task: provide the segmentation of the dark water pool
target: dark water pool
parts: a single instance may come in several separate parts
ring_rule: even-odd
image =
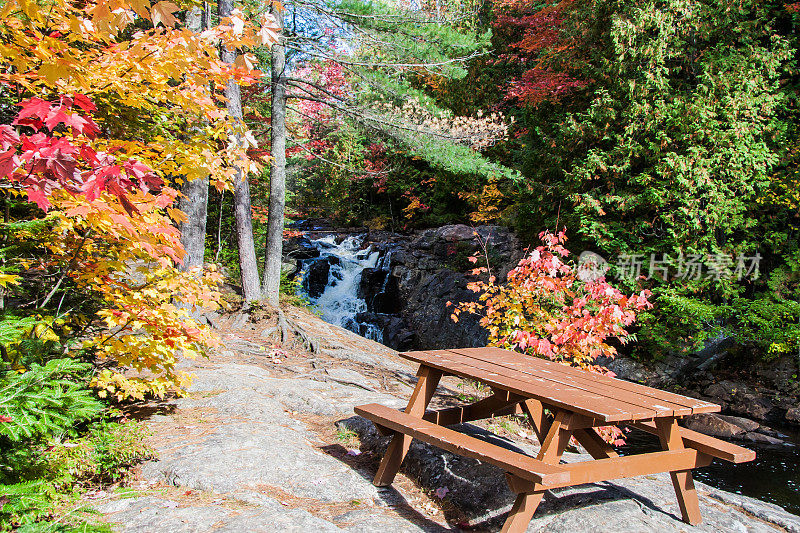
[[[779,505],[792,513],[800,515],[800,433],[790,434],[788,440],[792,445],[769,446],[750,443],[736,443],[755,450],[757,456],[755,460],[749,463],[733,464],[715,459],[708,467],[694,470],[694,477],[706,484],[726,491],[744,495]],[[657,437],[643,432],[632,430],[627,437],[628,443],[620,449],[621,454],[661,450]]]

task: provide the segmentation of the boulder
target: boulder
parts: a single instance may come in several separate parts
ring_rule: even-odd
[[[717,437],[730,438],[743,434],[747,431],[741,426],[724,419],[718,415],[712,414],[698,414],[685,418],[685,427],[692,430],[708,435]]]
[[[764,397],[756,394],[745,394],[738,395],[730,407],[733,412],[758,420],[765,420],[774,407],[771,401]]]
[[[757,431],[761,426],[758,422],[746,418],[734,416],[720,415],[715,415],[722,420],[738,426],[745,431]]]
[[[330,262],[324,259],[318,259],[305,263],[304,269],[307,273],[304,280],[305,289],[311,298],[317,298],[323,293],[328,283],[329,275],[331,266]]]
[[[796,424],[800,424],[800,407],[795,407],[788,409],[785,416],[785,420],[791,423]]]
[[[282,252],[285,259],[299,260],[310,259],[318,257],[320,254],[319,250],[311,243],[311,240],[306,237],[297,237],[286,240],[284,243]]]
[[[735,385],[733,383],[726,381],[721,381],[723,382],[714,383],[704,389],[704,394],[707,396],[719,401],[729,402],[733,399],[733,395],[737,392]]]
[[[466,225],[460,224],[456,224],[452,225],[448,225],[437,229],[435,235],[440,239],[449,242],[467,241],[472,240],[475,236],[476,231]]]
[[[749,432],[739,437],[743,440],[762,444],[777,445],[781,445],[786,443],[778,438],[754,432]]]

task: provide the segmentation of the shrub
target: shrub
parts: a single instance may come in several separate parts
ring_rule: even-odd
[[[470,289],[481,294],[478,302],[460,304],[452,316],[456,321],[460,312],[483,313],[481,324],[488,329],[490,344],[553,360],[569,365],[605,373],[609,371],[594,363],[599,356],[614,357],[618,349],[611,342],[623,344],[635,339],[625,328],[634,323],[637,312],[652,307],[648,300],[649,291],[626,296],[607,282],[602,274],[594,275],[587,266],[580,267],[565,260],[570,252],[562,245],[568,240],[564,232],[555,234],[544,232],[539,235],[545,245],[538,247],[520,261],[517,267],[509,272],[507,284],[500,285],[492,275],[488,282],[476,281],[469,285]],[[489,269],[482,267],[474,270],[476,274]]]
[[[544,231],[539,236],[546,245],[538,247],[519,262],[518,266],[509,273],[507,283],[501,286],[489,272],[488,282],[476,281],[470,284],[471,290],[481,293],[479,301],[460,304],[454,311],[453,319],[457,321],[460,312],[483,313],[481,324],[489,330],[489,344],[517,351],[538,357],[545,357],[563,364],[605,374],[614,374],[595,362],[599,356],[614,358],[618,350],[612,343],[624,344],[636,338],[625,329],[635,322],[637,312],[652,307],[648,300],[649,291],[626,296],[607,282],[603,272],[596,271],[592,265],[575,265],[565,260],[569,252],[563,245],[568,239],[563,231],[556,235]],[[615,427],[598,428],[598,433],[608,441],[617,444],[623,443],[621,431]],[[474,269],[475,275],[488,270],[488,266]]]

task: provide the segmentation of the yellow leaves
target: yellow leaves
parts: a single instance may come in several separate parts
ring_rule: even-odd
[[[170,180],[179,175],[188,180],[207,177],[218,189],[231,188],[232,165],[258,170],[257,164],[246,156],[246,148],[256,142],[243,128],[240,132],[245,142],[226,146],[231,127],[221,106],[223,89],[231,79],[245,86],[259,79],[252,54],[244,54],[238,67],[224,64],[218,57],[218,43],[244,48],[277,42],[279,28],[272,16],[262,16],[260,28],[252,26],[241,13],[200,34],[174,28],[178,3],[161,0],[151,7],[149,0],[97,0],[87,4],[63,0],[9,0],[0,6],[0,85],[9,88],[9,94],[33,94],[47,99],[79,92],[94,100],[103,111],[97,120],[106,135],[121,135],[84,141],[97,153],[113,154],[119,163],[133,158],[152,169],[166,184],[157,194],[134,191],[127,197],[137,210],[131,215],[115,196],[104,194],[91,202],[60,190],[51,194],[53,230],[37,237],[46,255],[35,267],[65,271],[77,288],[100,302],[92,319],[105,327],[83,338],[82,346],[117,363],[118,372],[104,370],[92,380],[100,394],[119,399],[159,395],[186,386],[189,378],[176,370],[179,355],[192,358],[218,342],[213,332],[190,318],[188,309],[176,307],[177,300],[192,308],[215,309],[219,300],[220,274],[212,269],[201,272],[181,272],[178,267],[184,254],[176,225],[186,217],[174,204],[179,194]],[[153,129],[132,135],[124,121],[136,115]],[[19,280],[15,275],[0,272],[0,287],[10,287]],[[124,32],[136,18],[151,20],[156,28],[137,23],[136,33]],[[32,334],[55,335],[50,328]]]
[[[171,207],[167,207],[167,213],[172,219],[175,223],[179,224],[186,221],[187,217],[185,213],[179,209],[176,209]]]
[[[6,288],[10,285],[17,285],[20,279],[20,276],[9,274],[4,272],[0,272],[0,286]]]
[[[257,33],[260,40],[260,44],[264,45],[273,44],[279,42],[280,36],[280,27],[277,23],[273,15],[264,13],[266,14],[262,14],[261,28]]]
[[[42,13],[39,6],[35,1],[25,0],[16,0],[21,9],[23,13],[27,16],[33,21],[42,21]],[[9,5],[13,5],[15,2],[9,2]]]
[[[151,8],[151,19],[155,27],[161,22],[166,27],[171,28],[177,23],[177,19],[172,15],[180,9],[176,4],[168,1],[160,1]]]
[[[43,63],[38,70],[38,75],[42,77],[48,81],[53,84],[59,79],[60,79],[65,72],[65,70],[55,63]]]

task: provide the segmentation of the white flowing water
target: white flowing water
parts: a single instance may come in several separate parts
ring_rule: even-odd
[[[309,297],[305,290],[308,271],[303,271],[303,281],[298,290],[310,300],[325,321],[345,328],[377,342],[383,342],[382,332],[375,325],[360,323],[355,319],[358,313],[367,311],[367,305],[364,299],[358,297],[358,289],[364,269],[378,266],[380,253],[369,248],[361,249],[363,238],[359,236],[349,236],[337,245],[335,236],[331,235],[312,241],[320,252],[320,256],[313,261],[327,260],[331,256],[339,260],[331,262],[327,284],[321,294],[315,298]]]

